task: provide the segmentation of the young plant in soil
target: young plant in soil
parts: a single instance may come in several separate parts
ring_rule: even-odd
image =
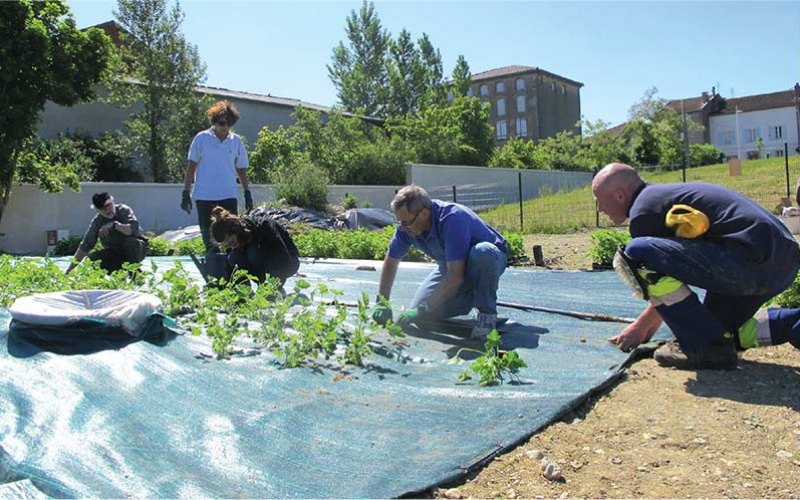
[[[461,348],[449,362],[454,363],[461,363],[460,352],[465,351],[472,351],[482,355],[470,364],[469,369],[479,377],[478,386],[484,386],[496,385],[504,383],[504,374],[508,375],[510,380],[514,380],[518,371],[528,365],[515,351],[504,351],[500,350],[502,343],[500,335],[496,330],[492,330],[487,337],[484,351],[468,348]],[[468,370],[460,374],[459,381],[471,380],[472,376]]]

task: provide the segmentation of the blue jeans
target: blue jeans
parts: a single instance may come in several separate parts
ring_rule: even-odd
[[[456,294],[439,307],[428,314],[426,318],[439,319],[468,314],[474,306],[481,312],[496,314],[497,291],[500,277],[506,269],[507,256],[504,252],[491,243],[481,242],[470,249],[467,260],[465,280],[459,288]],[[421,302],[429,298],[443,278],[446,272],[446,266],[440,265],[432,271],[419,287],[411,303],[411,307],[416,307]]]
[[[236,216],[238,209],[238,198],[230,198],[230,199],[206,201],[204,200],[198,200],[195,202],[201,234],[207,253],[217,253],[221,250],[212,241],[210,235],[211,212],[215,206],[221,206]]]
[[[743,250],[721,242],[675,238],[639,237],[626,244],[626,253],[633,259],[642,263],[646,268],[674,278],[686,284],[707,290],[702,305],[695,293],[678,303],[670,306],[662,305],[655,307],[685,350],[701,349],[722,338],[725,332],[735,333],[767,301],[791,285],[797,273],[800,262],[778,262],[766,264],[755,264],[747,259]]]

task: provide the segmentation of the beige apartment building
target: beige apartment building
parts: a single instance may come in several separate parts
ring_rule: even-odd
[[[514,65],[490,70],[472,75],[472,85],[467,95],[479,97],[490,104],[490,114],[489,119],[495,130],[495,144],[501,146],[510,138],[515,137],[537,140],[555,136],[562,131],[570,131],[576,134],[581,134],[580,120],[581,118],[580,89],[584,84],[535,67]]]

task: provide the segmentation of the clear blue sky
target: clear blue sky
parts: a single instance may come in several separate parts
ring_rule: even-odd
[[[674,99],[697,96],[715,86],[724,97],[737,97],[790,89],[800,78],[800,2],[604,2],[470,1],[416,2],[395,0],[374,2],[379,19],[395,38],[404,26],[416,40],[425,32],[441,52],[445,71],[449,76],[459,54],[464,55],[473,73],[510,65],[533,65],[582,83],[581,100],[583,118],[593,121],[601,119],[613,125],[626,121],[628,109],[655,85],[659,98]],[[345,38],[345,19],[353,9],[359,10],[361,1],[213,1],[185,0],[180,4],[186,16],[183,27],[184,36],[199,49],[200,56],[207,65],[207,86],[294,98],[321,105],[335,105],[337,97],[327,72],[333,47]],[[114,19],[115,0],[69,0],[69,4],[80,28]]]

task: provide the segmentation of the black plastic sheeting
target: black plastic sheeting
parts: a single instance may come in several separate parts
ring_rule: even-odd
[[[39,492],[54,497],[120,497],[383,498],[418,492],[459,477],[501,451],[510,448],[582,402],[590,392],[619,377],[629,356],[606,341],[625,324],[587,321],[564,316],[502,308],[499,315],[509,317],[503,336],[505,348],[515,348],[530,366],[520,373],[521,383],[479,388],[475,382],[457,382],[467,364],[453,365],[446,362],[461,347],[480,347],[474,342],[451,332],[423,332],[407,338],[400,352],[383,332],[375,336],[381,346],[364,368],[323,363],[315,368],[281,369],[270,352],[247,344],[232,360],[219,361],[209,356],[210,340],[183,334],[160,344],[139,342],[90,354],[68,356],[47,352],[22,357],[9,353],[9,315],[3,310],[0,320],[0,416],[0,492],[29,496]],[[501,279],[501,301],[634,317],[645,304],[634,300],[613,272],[508,271]],[[300,271],[306,279],[344,290],[346,300],[357,300],[361,290],[375,296],[379,272],[354,270],[364,261],[303,261]],[[422,264],[402,264],[392,297],[396,313],[407,303],[431,266]],[[165,267],[174,259],[156,258]]]

